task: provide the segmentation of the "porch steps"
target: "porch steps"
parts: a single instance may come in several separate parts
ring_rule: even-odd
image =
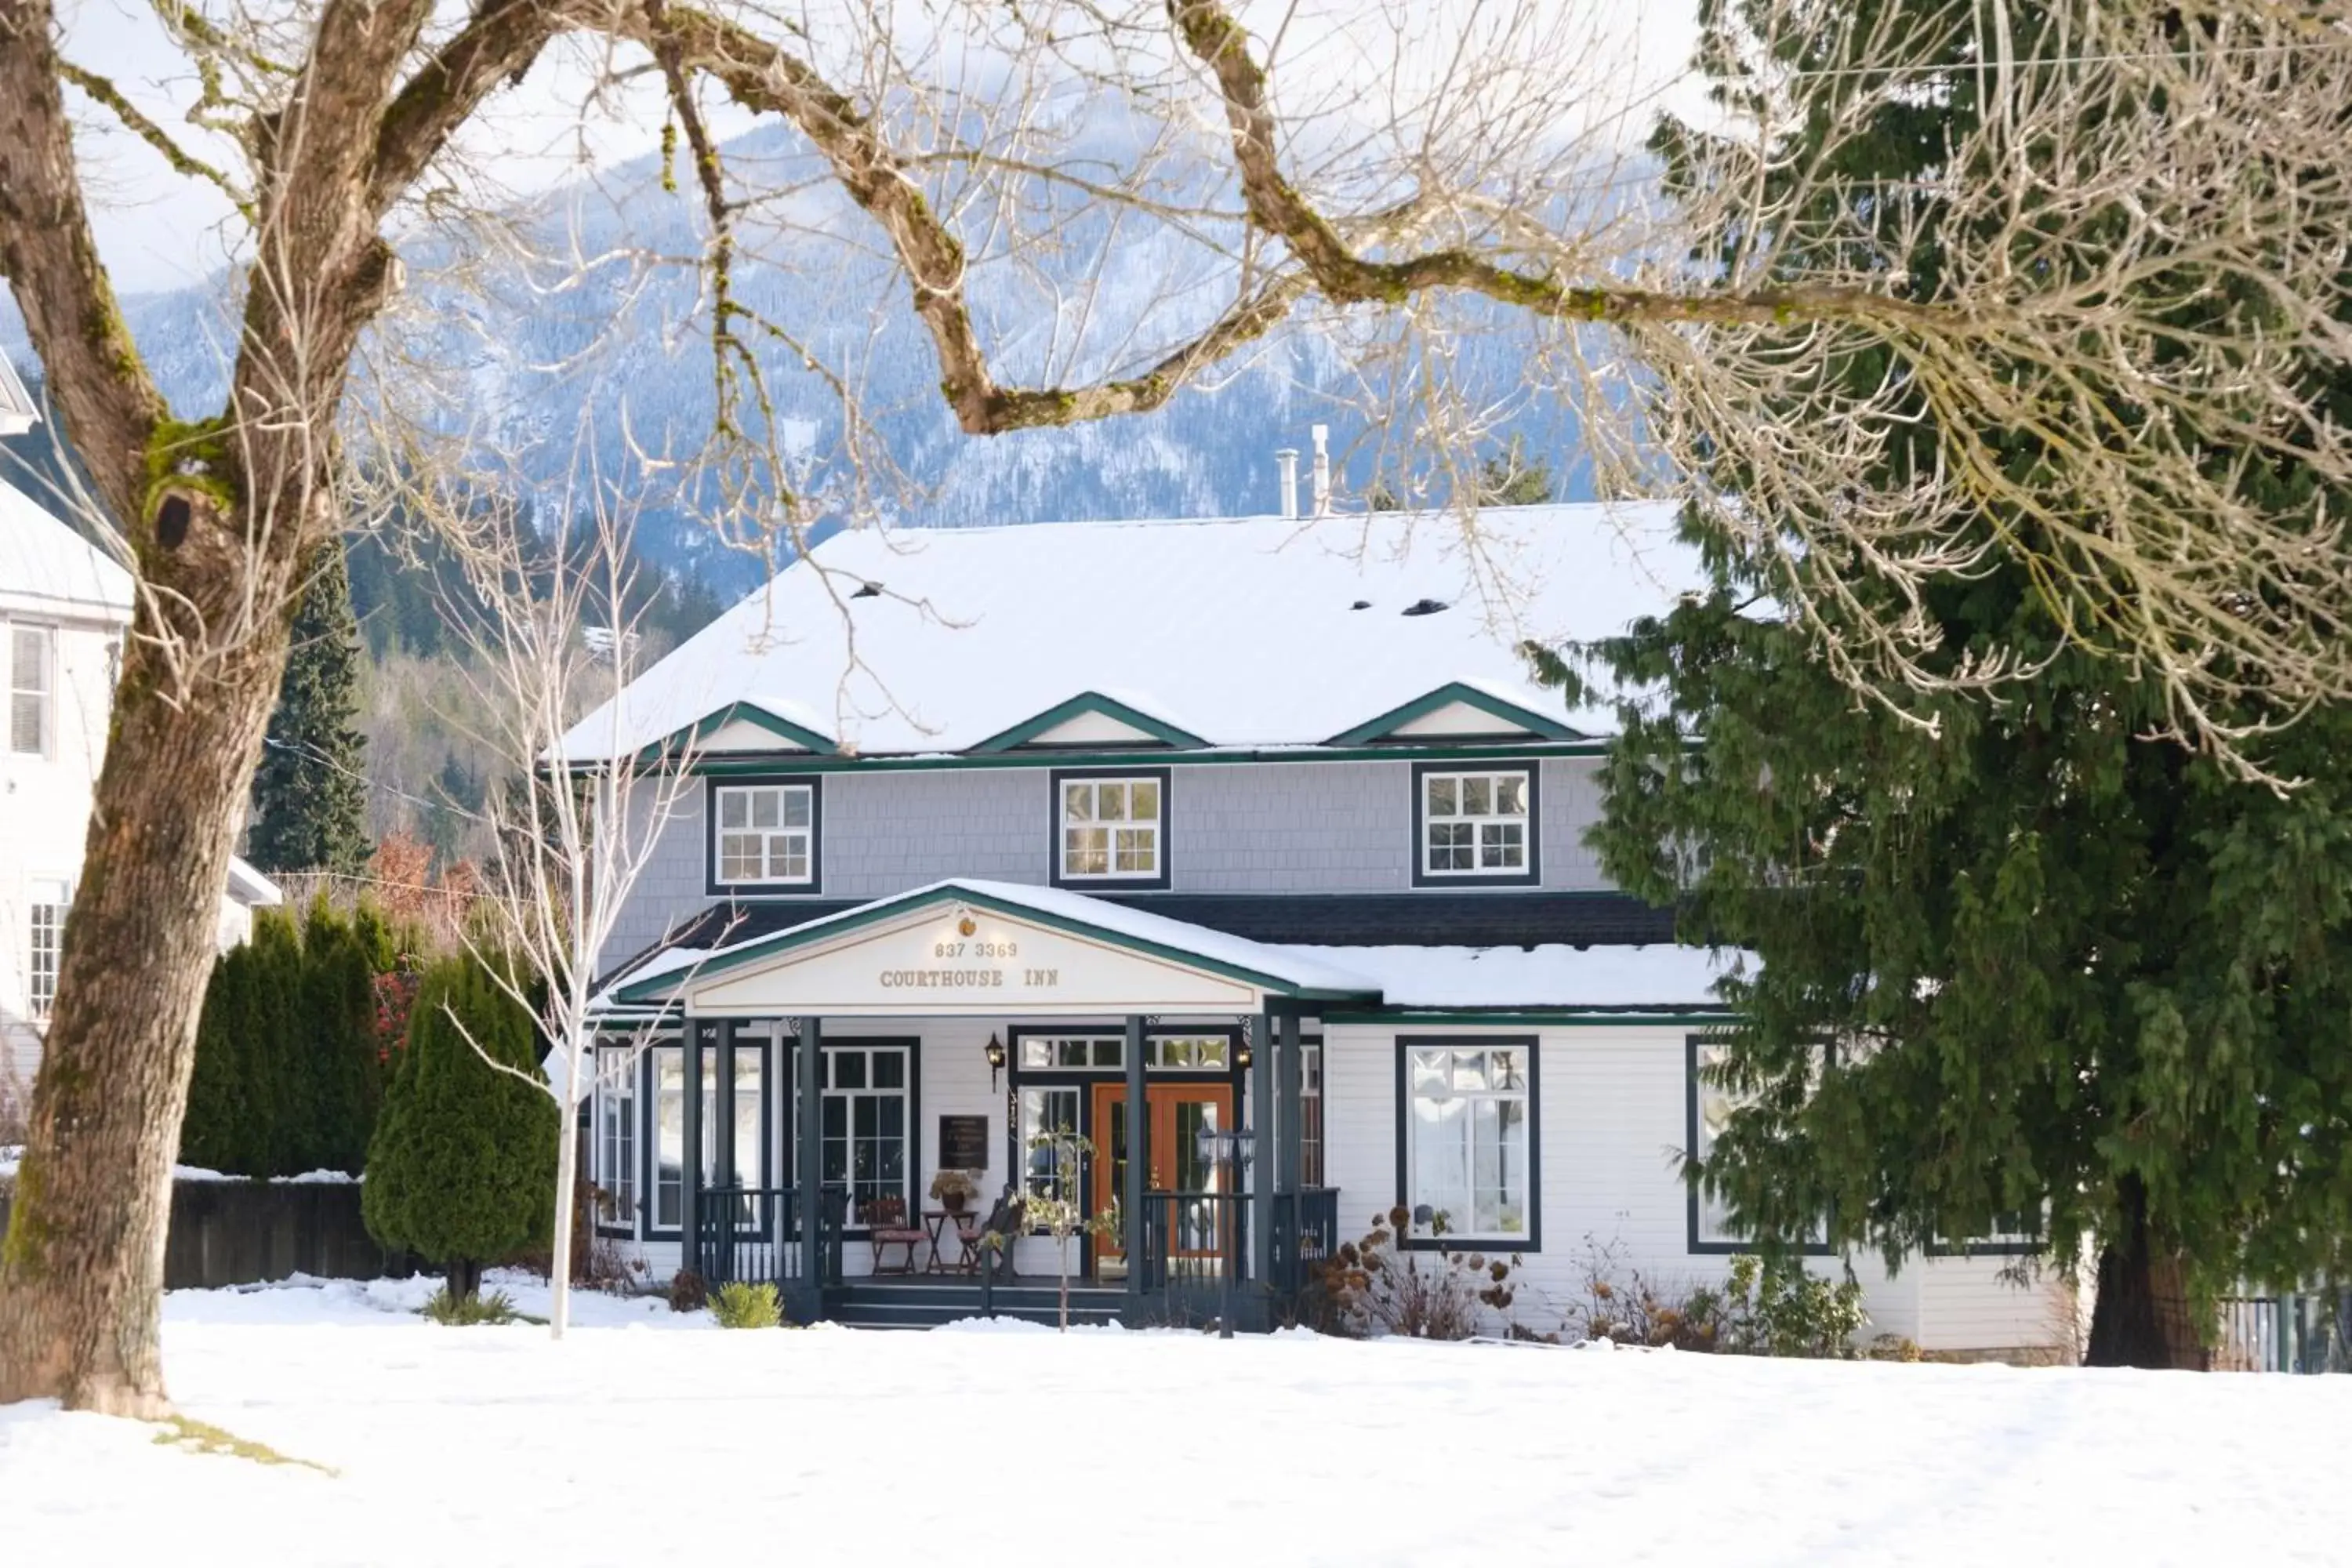
[[[826,1290],[827,1317],[842,1325],[860,1328],[924,1330],[982,1314],[981,1292],[976,1283],[892,1282],[858,1279]],[[1057,1322],[1058,1286],[1033,1281],[996,1287],[992,1294],[992,1309],[997,1316],[1052,1326]],[[1126,1299],[1120,1289],[1072,1285],[1068,1317],[1072,1326],[1106,1324],[1117,1321]]]

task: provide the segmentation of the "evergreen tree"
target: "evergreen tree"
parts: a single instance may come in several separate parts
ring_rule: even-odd
[[[304,1132],[302,1153],[294,1163],[300,1169],[335,1169],[355,1173],[362,1172],[380,1097],[379,1049],[375,1031],[375,972],[363,935],[320,896],[306,916],[303,936],[302,997],[312,1116]]]
[[[1549,465],[1540,458],[1529,460],[1525,454],[1523,438],[1514,435],[1504,453],[1490,455],[1481,462],[1477,485],[1479,505],[1486,506],[1540,505],[1553,500],[1555,487]]]
[[[483,1266],[548,1237],[561,1115],[556,1101],[541,1084],[532,1018],[477,961],[446,959],[428,970],[410,1016],[408,1035],[368,1152],[362,1206],[366,1226],[384,1246],[410,1249],[446,1267],[452,1296],[475,1295]]]
[[[1864,701],[1822,664],[1817,639],[1852,633],[1833,618],[1799,626],[1759,613],[1790,588],[1695,516],[1714,590],[1599,650],[1616,679],[1657,695],[1628,705],[1603,773],[1605,819],[1593,837],[1606,871],[1634,893],[1682,904],[1685,935],[1751,949],[1763,962],[1727,989],[1735,1011],[1721,1080],[1742,1102],[1704,1163],[1689,1167],[1767,1247],[1825,1224],[1835,1245],[1877,1247],[1892,1264],[1932,1246],[2022,1228],[2063,1268],[2095,1263],[2095,1364],[2201,1365],[2212,1297],[2242,1278],[2292,1284],[2352,1266],[2352,791],[2339,762],[2352,745],[2352,713],[2306,715],[2271,749],[2275,766],[2309,783],[2285,795],[2247,784],[2159,736],[2168,717],[2159,683],[2053,620],[2034,582],[2013,566],[1938,584],[1924,605],[1950,672],[1994,647],[2016,651],[2035,671],[1992,702],[1954,692]],[[1873,186],[1933,191],[1945,121],[1974,114],[1977,73],[1956,68],[1948,95],[1889,109],[1881,136],[1843,149],[1846,174]],[[1889,472],[1932,459],[1932,431],[1889,422]],[[2319,499],[2291,464],[2250,472],[2266,498]],[[2243,330],[2242,301],[2206,299],[2216,331]],[[1736,58],[1719,5],[1709,12],[1711,58]],[[2015,518],[1987,518],[2032,549],[2053,547]],[[2045,52],[2025,12],[2016,58]],[[1862,591],[1888,611],[1896,590],[1862,575]],[[1839,57],[1805,53],[1778,65],[1834,69]],[[1933,221],[1933,214],[1889,201],[1887,221]],[[1874,382],[1885,363],[1858,355],[1852,374]],[[1820,49],[1843,33],[1827,27],[1793,48]],[[1736,494],[1743,475],[1710,476]]]
[[[181,1128],[178,1163],[235,1174],[255,1174],[256,1158],[248,1089],[252,1073],[246,1054],[256,960],[249,945],[241,945],[216,958],[200,1015],[198,1037],[186,1108]]]
[[[271,872],[320,869],[352,875],[363,869],[368,858],[364,740],[355,726],[361,653],[345,563],[341,548],[331,548],[302,598],[292,626],[292,645],[254,785],[254,811],[247,850],[256,866]]]

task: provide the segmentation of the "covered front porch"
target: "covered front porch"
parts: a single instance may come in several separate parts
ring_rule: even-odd
[[[1059,890],[962,881],[940,884],[751,942],[663,953],[613,989],[614,1008],[674,1031],[643,1078],[653,1105],[637,1237],[676,1238],[676,1263],[713,1287],[736,1279],[776,1283],[793,1319],[916,1326],[987,1312],[1050,1320],[1066,1266],[1075,1321],[1272,1327],[1289,1319],[1317,1262],[1338,1243],[1337,1193],[1322,1184],[1318,1013],[1328,1005],[1377,1005],[1378,991],[1309,957]],[[1102,1226],[1062,1242],[1005,1217],[1005,1204],[1065,1199]],[[940,1171],[971,1172],[977,1190],[958,1215],[951,1194],[933,1195]]]

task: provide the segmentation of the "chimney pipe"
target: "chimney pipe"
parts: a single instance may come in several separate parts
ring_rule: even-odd
[[[1329,509],[1331,472],[1328,447],[1328,425],[1317,424],[1311,429],[1314,452],[1312,477],[1312,497],[1314,514],[1318,517],[1325,515]]]
[[[1280,473],[1280,514],[1284,519],[1294,520],[1298,516],[1297,470],[1298,451],[1295,448],[1281,448],[1276,454]]]

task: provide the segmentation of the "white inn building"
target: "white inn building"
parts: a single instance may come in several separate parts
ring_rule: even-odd
[[[1003,1274],[974,1276],[958,1220],[929,1194],[943,1166],[972,1172],[983,1210],[1006,1192],[1063,1190],[1117,1226],[1071,1247],[1086,1312],[1133,1321],[1203,1320],[1230,1299],[1244,1324],[1282,1321],[1313,1264],[1396,1205],[1415,1219],[1410,1247],[1448,1238],[1525,1259],[1516,1316],[1549,1329],[1596,1246],[1654,1281],[1711,1279],[1741,1246],[1677,1171],[1723,1110],[1695,1073],[1720,1013],[1711,983],[1738,956],[1675,945],[1672,916],[1613,890],[1587,846],[1606,712],[1573,711],[1533,679],[1516,644],[1605,636],[1696,580],[1663,510],[1565,506],[1486,511],[1472,552],[1454,518],[1401,514],[840,534],[712,625],[576,727],[569,756],[689,754],[693,785],[665,824],[604,961],[612,1045],[589,1115],[602,1228],[654,1272],[776,1279],[798,1312],[863,1322],[929,1322],[974,1310],[1038,1310],[1057,1268],[1051,1237],[1022,1235]],[[2052,1287],[2013,1284],[1997,1246],[1883,1267],[1854,1258],[1875,1331],[1952,1352],[2031,1352],[2063,1337],[2064,1305]],[[1063,1169],[1031,1140],[1056,1129],[1082,1134],[1094,1152]],[[1204,1132],[1247,1132],[1238,1165]]]

